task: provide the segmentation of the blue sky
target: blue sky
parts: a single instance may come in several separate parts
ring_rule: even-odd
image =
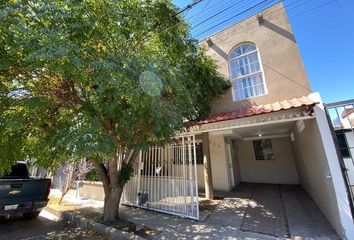
[[[291,25],[297,41],[298,45],[313,92],[320,92],[325,103],[349,99],[354,99],[354,0],[282,0],[288,14]],[[225,9],[229,6],[233,6],[229,9],[206,22],[197,26],[192,29],[192,35],[200,39],[212,34],[257,12],[263,8],[271,5],[279,0],[243,0],[204,0],[191,10],[186,13],[185,18],[192,23],[192,26]],[[204,31],[210,28],[243,10],[253,6],[259,2],[260,5],[243,14],[232,19],[204,33]],[[192,2],[192,0],[174,0],[175,4],[182,8]]]

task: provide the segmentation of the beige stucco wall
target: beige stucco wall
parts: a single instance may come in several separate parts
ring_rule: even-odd
[[[198,188],[202,190],[206,187],[203,186],[205,186],[204,171],[204,165],[198,164],[197,167],[197,174]]]
[[[255,160],[255,156],[254,149],[252,141],[237,141],[238,156],[240,167],[241,181],[244,182],[267,183],[284,184],[299,184],[299,179],[297,173],[291,145],[289,138],[273,138],[272,143],[275,160]]]
[[[209,137],[210,153],[211,163],[212,175],[214,190],[222,190],[226,191],[230,190],[228,176],[225,151],[224,136],[219,135]],[[198,185],[199,189],[204,189],[204,170],[203,165],[197,165]]]
[[[263,24],[259,25],[255,15],[241,22],[210,36],[212,43],[211,47],[208,47],[205,39],[201,44],[207,48],[207,52],[212,58],[216,60],[219,68],[219,72],[229,78],[228,54],[238,45],[245,42],[253,42],[258,48],[264,72],[266,84],[269,94],[242,101],[233,102],[231,88],[213,103],[212,108],[212,113],[218,113],[232,111],[240,108],[283,100],[307,95],[311,92],[310,87],[295,39],[290,26],[282,2],[270,8],[265,10],[263,14],[265,20]]]
[[[103,201],[104,199],[104,193],[103,186],[101,182],[96,182],[84,181],[82,185],[80,186],[79,191],[79,196],[82,197],[96,200]]]
[[[315,119],[305,121],[305,128],[300,134],[295,125],[292,131],[294,133],[295,139],[292,145],[294,150],[296,163],[300,177],[301,184],[304,188],[311,196],[328,219],[340,234],[341,232],[341,227],[339,219],[338,211],[333,182],[331,179],[326,177],[331,175],[329,169],[323,144],[317,123]]]

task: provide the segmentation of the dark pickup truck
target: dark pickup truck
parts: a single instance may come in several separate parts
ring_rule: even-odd
[[[17,214],[23,214],[23,217],[27,219],[32,219],[37,217],[42,209],[47,205],[48,201],[48,196],[50,192],[51,180],[44,178],[30,177],[27,164],[24,162],[17,162],[17,164],[13,166],[10,173],[5,175],[0,178],[0,216],[9,216]]]

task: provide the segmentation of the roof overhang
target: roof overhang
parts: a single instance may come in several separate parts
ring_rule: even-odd
[[[187,129],[186,133],[191,134],[197,134],[205,132],[223,131],[228,130],[247,127],[258,126],[270,124],[282,123],[287,122],[294,121],[311,119],[315,118],[313,111],[309,109],[299,108],[286,110],[260,115],[255,115],[255,116],[236,119],[218,122],[206,124],[198,125],[193,125]]]
[[[240,128],[258,126],[270,124],[274,124],[315,118],[313,108],[318,103],[306,97],[296,98],[297,99],[286,100],[265,105],[254,106],[252,107],[231,112],[214,115],[204,120],[190,124],[181,135],[188,134],[199,134],[205,132],[225,131]]]

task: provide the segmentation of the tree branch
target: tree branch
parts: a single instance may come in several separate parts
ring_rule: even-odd
[[[140,151],[136,150],[132,150],[131,153],[132,153],[129,159],[127,160],[126,164],[129,165],[133,165],[134,161],[138,158]]]
[[[103,163],[100,163],[95,160],[90,158],[90,160],[93,164],[95,168],[96,169],[100,176],[102,181],[105,194],[105,196],[108,196],[109,190],[110,180],[108,174],[108,172],[106,168]]]
[[[135,151],[135,150],[132,149],[128,154],[126,154],[123,160],[124,165],[125,164],[128,164],[131,158]]]

